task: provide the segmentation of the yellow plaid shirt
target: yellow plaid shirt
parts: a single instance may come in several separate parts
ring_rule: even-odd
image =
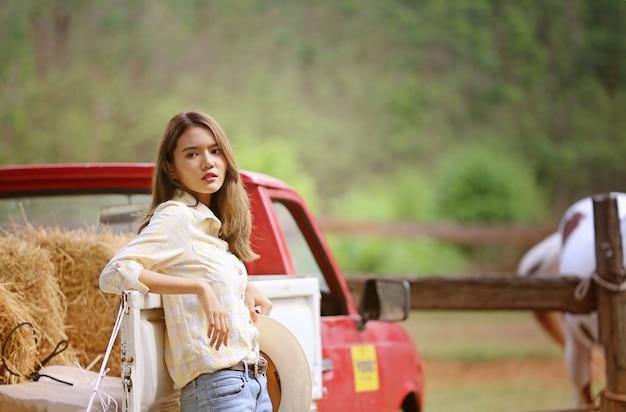
[[[223,346],[217,351],[209,345],[207,320],[202,308],[194,294],[174,295],[162,295],[167,333],[164,350],[165,363],[177,389],[182,387],[202,373],[209,373],[232,366],[241,361],[255,362],[259,356],[258,333],[251,320],[244,298],[247,281],[247,274],[244,264],[229,251],[227,243],[218,237],[221,223],[209,208],[198,202],[191,194],[180,191],[174,199],[163,203],[157,208],[148,225],[127,245],[117,252],[100,274],[100,287],[104,292],[120,294],[124,290],[135,289],[145,294],[149,289],[137,279],[143,268],[168,275],[203,279],[209,282],[227,313],[230,330],[228,346]]]

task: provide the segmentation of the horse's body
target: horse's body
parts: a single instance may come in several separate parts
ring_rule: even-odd
[[[558,232],[551,235],[528,251],[519,263],[518,274],[526,276],[535,275],[573,275],[585,278],[591,277],[596,269],[594,218],[592,197],[587,197],[570,206],[561,219]],[[575,388],[576,405],[590,405],[593,401],[591,393],[592,365],[599,369],[604,369],[602,357],[594,356],[594,348],[599,347],[597,313],[580,314],[545,312],[534,312],[540,324],[554,340],[564,345],[565,353],[565,362],[568,375]],[[626,244],[626,194],[614,193],[617,200],[622,240],[622,245]],[[560,328],[557,322],[562,318]],[[624,263],[626,266],[626,254]]]

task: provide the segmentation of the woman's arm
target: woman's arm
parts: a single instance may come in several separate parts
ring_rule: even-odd
[[[208,320],[208,336],[210,340],[210,344],[218,351],[222,344],[228,347],[228,336],[230,328],[227,320],[226,313],[209,284],[203,280],[197,279],[166,275],[145,269],[143,269],[140,274],[138,280],[149,288],[150,292],[161,294],[196,294]]]

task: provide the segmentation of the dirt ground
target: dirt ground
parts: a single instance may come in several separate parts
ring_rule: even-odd
[[[452,362],[430,359],[425,359],[425,370],[429,386],[447,385],[452,381],[479,381],[486,384],[491,382],[514,381],[527,381],[531,380],[548,384],[558,384],[566,381],[566,373],[563,361],[555,359],[526,359],[522,361],[514,359],[508,360],[499,360],[472,364]]]
[[[425,412],[505,412],[566,410],[573,407],[574,393],[568,378],[561,348],[542,331],[531,316],[521,313],[495,313],[443,312],[419,313],[415,312],[404,325],[418,344],[424,363],[425,391]],[[593,394],[597,394],[604,386],[604,372],[601,361],[594,370]],[[596,357],[601,359],[600,352],[596,352]]]
[[[559,359],[496,360],[469,364],[430,359],[425,359],[426,399],[424,406],[426,412],[446,411],[451,412],[527,412],[531,411],[551,412],[580,411],[575,406],[573,389],[568,379],[563,362]],[[605,382],[601,373],[597,373],[594,379],[592,392],[596,398],[594,403],[599,407],[599,393],[604,388]]]

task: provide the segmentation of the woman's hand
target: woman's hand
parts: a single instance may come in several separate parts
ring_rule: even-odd
[[[245,301],[250,313],[251,320],[256,323],[257,317],[257,307],[261,308],[260,309],[260,313],[264,315],[269,315],[273,307],[272,303],[256,286],[248,282],[246,287],[245,296]]]
[[[208,321],[208,337],[210,340],[210,346],[214,347],[218,351],[222,345],[228,346],[228,337],[230,329],[227,318],[226,313],[209,284],[202,282],[200,290],[197,294],[198,299],[204,311]]]

